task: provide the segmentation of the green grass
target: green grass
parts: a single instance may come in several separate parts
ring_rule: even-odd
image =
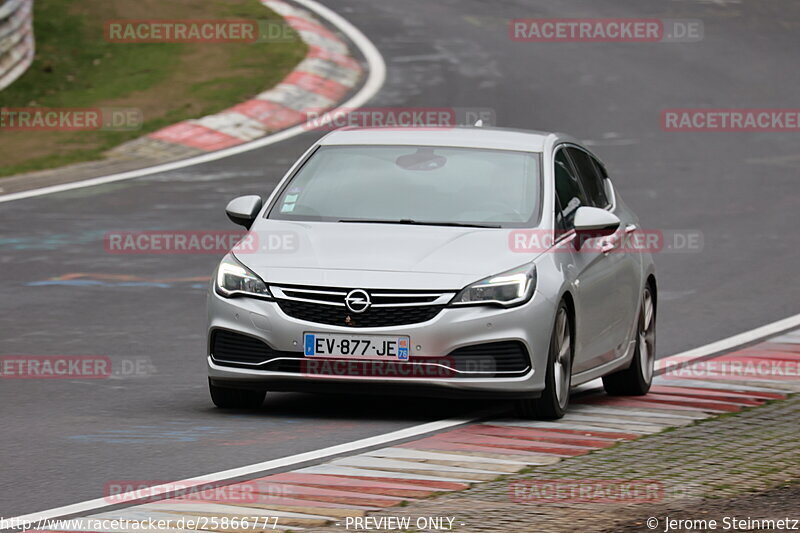
[[[165,80],[179,63],[183,44],[140,44],[120,45],[107,42],[96,34],[97,24],[90,23],[88,15],[73,15],[70,9],[78,0],[46,0],[34,2],[34,29],[37,53],[31,68],[19,79],[1,93],[3,106],[16,107],[34,105],[46,107],[85,107],[102,100],[124,96],[133,91],[145,89]]]
[[[256,0],[208,0],[200,4],[184,0],[173,0],[168,3],[152,0],[133,2],[109,0],[37,0],[34,4],[34,26],[37,50],[34,62],[24,75],[0,93],[0,107],[80,108],[85,107],[135,107],[143,110],[144,122],[142,128],[135,131],[29,132],[0,130],[0,176],[48,168],[100,158],[105,151],[117,145],[179,121],[217,112],[253,96],[277,83],[305,56],[306,46],[299,38],[288,42],[254,43],[111,43],[103,38],[103,28],[106,20],[149,17],[155,19],[182,19],[242,18],[264,20],[281,20]]]

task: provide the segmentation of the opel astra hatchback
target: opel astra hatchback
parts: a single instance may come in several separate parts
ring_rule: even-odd
[[[637,217],[626,207],[597,157],[575,140],[562,134],[474,127],[430,129],[351,129],[332,132],[313,145],[292,167],[265,202],[258,196],[241,196],[227,205],[228,218],[250,230],[218,266],[208,294],[208,369],[212,402],[223,408],[258,407],[268,391],[360,392],[504,398],[515,400],[521,416],[557,419],[566,412],[570,388],[600,377],[609,394],[642,395],[650,389],[655,359],[656,282],[653,262],[648,250],[627,245],[641,231]]]

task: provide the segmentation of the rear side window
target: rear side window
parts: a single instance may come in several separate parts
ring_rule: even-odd
[[[563,228],[572,228],[575,213],[580,206],[588,205],[586,196],[580,184],[574,168],[568,158],[564,149],[560,149],[556,154],[554,158],[554,176],[557,195],[561,210],[556,213],[557,219],[556,223]]]
[[[566,148],[577,169],[581,183],[586,193],[589,205],[601,208],[606,208],[609,204],[605,189],[603,182],[603,177],[589,154],[582,150],[575,148]]]

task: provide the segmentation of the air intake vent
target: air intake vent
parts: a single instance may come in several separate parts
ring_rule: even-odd
[[[526,348],[520,341],[505,341],[473,345],[460,348],[450,353],[448,357],[454,361],[457,370],[464,372],[523,372],[530,367],[529,358]]]
[[[298,354],[291,352],[282,352],[273,349],[265,343],[255,338],[225,330],[216,330],[212,333],[211,344],[211,355],[214,360],[252,365],[258,365],[279,357],[293,357]]]

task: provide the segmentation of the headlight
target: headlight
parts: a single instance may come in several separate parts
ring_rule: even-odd
[[[239,295],[243,295],[264,298],[269,298],[271,295],[264,281],[251,271],[239,262],[231,255],[227,255],[220,264],[217,271],[215,286],[217,293],[223,296],[228,297]]]
[[[508,307],[521,304],[530,299],[535,289],[537,278],[535,265],[528,264],[521,267],[479,281],[461,290],[451,301],[451,305],[470,305],[493,304]]]

